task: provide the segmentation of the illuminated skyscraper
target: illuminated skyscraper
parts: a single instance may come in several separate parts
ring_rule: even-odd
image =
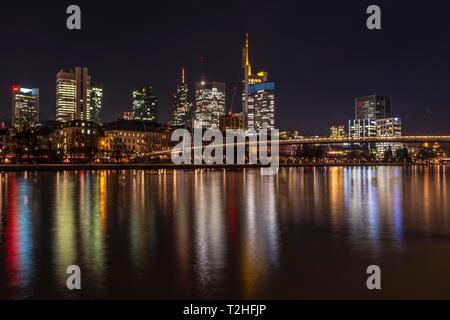
[[[133,119],[137,120],[141,120],[156,121],[157,115],[157,111],[158,101],[157,97],[153,94],[153,90],[151,86],[145,86],[140,88],[133,91],[133,101],[132,105],[133,115]]]
[[[387,96],[383,96],[371,95],[372,96],[359,97],[355,98],[355,119],[371,119],[373,120],[392,117],[391,104],[391,97]]]
[[[89,108],[90,120],[98,124],[102,124],[102,113],[103,93],[103,89],[101,85],[98,85],[94,83],[92,83],[92,85],[90,89],[90,101]]]
[[[196,84],[195,105],[195,128],[215,129],[219,129],[221,116],[225,115],[225,102],[226,84],[215,82],[207,83],[203,80]]]
[[[192,107],[192,103],[189,102],[189,92],[187,83],[185,83],[185,71],[183,65],[182,70],[182,78],[181,83],[177,85],[177,90],[173,98],[174,107],[173,124],[176,127],[186,127],[189,119],[186,119],[190,116]]]
[[[88,72],[88,68],[80,67],[75,67],[75,70],[61,70],[57,75],[56,102],[56,120],[59,121],[82,120],[91,121],[99,121],[98,117],[101,111],[103,91],[100,86],[94,86],[90,76]],[[91,112],[93,112],[93,116],[97,118],[97,120],[93,119]]]
[[[34,88],[32,89],[23,88],[18,85],[14,85],[12,89],[12,125],[18,129],[22,129],[34,126],[39,120],[39,89]]]
[[[77,89],[77,81],[73,70],[62,70],[57,74],[56,95],[56,121],[68,121],[76,119],[76,111]]]
[[[268,82],[268,72],[258,72],[257,74],[253,74],[249,59],[249,47],[248,34],[247,32],[245,46],[243,49],[243,63],[242,63],[244,71],[243,90],[242,98],[243,100],[243,109],[245,117],[245,127],[250,130],[253,129],[257,130],[267,128],[274,128],[275,126],[274,114],[275,108],[275,84],[272,82]]]
[[[249,125],[248,129],[262,130],[260,129],[275,129],[275,121],[274,117],[275,111],[275,84],[272,82],[264,82],[256,84],[252,84],[248,86],[248,110],[249,120],[255,119],[252,127],[250,121],[249,121],[250,127]]]

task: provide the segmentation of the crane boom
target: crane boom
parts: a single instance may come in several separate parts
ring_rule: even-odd
[[[231,115],[233,111],[233,108],[235,100],[236,92],[237,88],[235,85],[233,88],[233,92],[232,99],[230,107],[228,114]]]

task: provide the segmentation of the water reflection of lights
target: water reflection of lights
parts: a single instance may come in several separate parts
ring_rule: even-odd
[[[268,273],[277,269],[279,262],[279,225],[276,201],[275,200],[275,186],[277,177],[271,176],[261,177],[257,171],[250,171],[246,174],[245,193],[246,202],[245,213],[245,230],[243,234],[242,249],[242,281],[243,291],[242,293],[244,298],[252,298],[256,297],[263,291],[262,289],[270,286]]]
[[[377,181],[381,181],[383,179],[376,179],[376,171],[372,168],[346,168],[344,171],[344,198],[347,217],[346,222],[349,228],[349,235],[356,248],[367,248],[366,243],[371,250],[373,254],[378,255],[380,247],[380,230],[379,209],[380,201],[383,201],[378,192],[381,186],[377,185]]]
[[[224,267],[225,244],[224,225],[224,213],[223,190],[221,186],[219,173],[212,173],[209,175],[204,175],[202,170],[199,174],[195,176],[195,201],[194,205],[195,215],[195,246],[196,258],[195,269],[199,284],[199,288],[201,295],[206,296],[210,295],[214,289],[215,285],[222,281],[220,270]]]
[[[76,190],[74,184],[74,178],[69,172],[66,171],[62,172],[56,172],[55,189],[56,194],[54,207],[55,209],[55,225],[53,229],[55,236],[55,241],[53,245],[54,249],[54,263],[56,267],[56,274],[59,276],[56,281],[62,289],[65,284],[66,275],[65,274],[66,268],[70,265],[79,264],[77,252],[77,244],[76,229],[77,223],[75,219],[75,214],[76,210],[74,206],[76,205]]]
[[[30,285],[33,277],[34,265],[34,261],[32,256],[33,248],[33,234],[32,226],[33,222],[31,212],[30,204],[28,198],[31,190],[29,183],[23,178],[18,178],[15,176],[10,176],[8,183],[8,192],[7,199],[9,204],[8,211],[8,218],[5,232],[6,266],[8,274],[8,284],[12,289],[12,298],[23,298],[30,295]]]
[[[90,282],[87,294],[101,299],[100,290],[125,283],[116,279],[118,274],[131,279],[129,291],[124,287],[123,295],[145,287],[155,296],[162,290],[178,298],[192,294],[196,297],[221,298],[225,295],[246,298],[265,298],[295,285],[287,282],[290,263],[312,271],[319,258],[324,264],[341,263],[335,254],[343,252],[352,263],[367,259],[401,264],[404,258],[427,257],[433,262],[433,257],[421,254],[436,244],[445,250],[446,242],[441,240],[450,235],[450,201],[448,197],[448,172],[443,168],[409,167],[335,168],[326,169],[298,168],[281,169],[277,177],[262,177],[253,169],[237,172],[195,170],[191,171],[103,171],[32,173],[0,173],[0,244],[5,262],[2,277],[5,281],[9,297],[30,297],[44,286],[36,280],[38,275],[48,275],[50,292],[58,296],[65,291],[66,269],[68,265],[80,263]],[[317,254],[313,251],[316,245],[322,246]]]

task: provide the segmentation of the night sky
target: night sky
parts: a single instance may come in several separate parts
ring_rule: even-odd
[[[354,97],[368,94],[392,95],[394,115],[402,117],[405,134],[450,134],[450,3],[446,1],[367,1],[363,0],[327,1],[322,0],[308,1],[229,1],[140,1],[131,0],[118,2],[108,1],[58,1],[1,1],[0,9],[0,118],[9,120],[11,105],[10,87],[15,83],[28,87],[41,88],[41,120],[55,119],[55,78],[59,69],[80,65],[88,67],[93,78],[104,86],[104,122],[119,118],[122,112],[131,110],[131,91],[144,84],[151,84],[159,98],[159,121],[169,121],[173,110],[172,95],[180,78],[180,65],[186,65],[186,77],[193,97],[194,84],[200,77],[199,57],[204,56],[206,80],[225,82],[228,90],[227,101],[231,100],[232,87],[240,84],[242,79],[241,54],[246,30],[250,36],[250,54],[253,71],[269,71],[269,80],[276,82],[276,121],[279,129],[299,129],[304,135],[327,134],[330,124],[345,123],[354,116]],[[366,27],[366,7],[371,4],[378,4],[382,10],[382,31],[369,31]],[[82,11],[82,31],[71,31],[66,28],[66,7],[71,4],[78,4]],[[238,102],[234,111],[240,111],[242,105]]]

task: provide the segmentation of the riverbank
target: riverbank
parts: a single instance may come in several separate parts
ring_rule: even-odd
[[[250,168],[261,168],[261,165],[177,165],[168,163],[166,164],[18,164],[0,165],[0,172],[23,171],[62,171],[91,170],[155,170],[194,169],[217,169],[236,170]],[[407,164],[385,163],[365,163],[363,164],[288,164],[290,165],[280,164],[280,167],[353,167],[376,166],[430,166],[430,164]]]

